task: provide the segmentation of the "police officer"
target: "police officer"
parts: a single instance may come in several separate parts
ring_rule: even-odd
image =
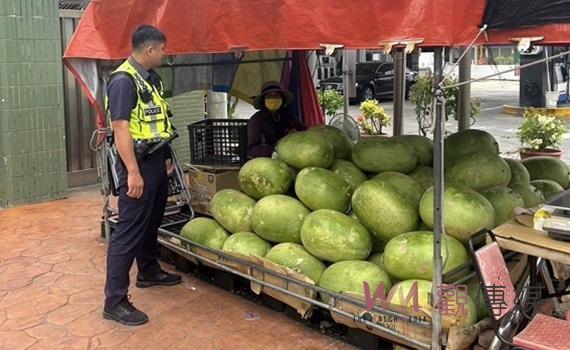
[[[165,54],[166,37],[159,29],[148,25],[141,25],[132,35],[132,55],[118,68],[112,73],[109,79],[106,108],[114,133],[114,139],[120,159],[117,166],[119,178],[119,221],[109,243],[107,257],[107,269],[103,317],[131,326],[139,325],[148,322],[148,316],[134,307],[128,298],[129,272],[135,258],[137,263],[138,271],[136,286],[142,288],[158,285],[174,285],[181,282],[181,277],[162,270],[157,261],[157,231],[163,217],[168,193],[168,176],[172,175],[174,168],[170,153],[165,150],[149,159],[137,158],[135,151],[135,146],[150,146],[171,136],[174,131],[169,118],[170,111],[168,104],[162,95],[163,91],[160,77],[153,69],[161,65]]]

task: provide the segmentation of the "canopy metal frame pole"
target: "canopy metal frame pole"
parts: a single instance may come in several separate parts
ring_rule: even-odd
[[[406,88],[406,54],[404,48],[396,48],[394,54],[394,90],[393,109],[394,113],[393,128],[393,136],[404,134],[404,118],[403,118],[405,94]]]
[[[279,62],[292,61],[292,57],[285,57],[281,58],[272,58],[262,59],[242,60],[238,59],[222,61],[210,62],[183,63],[176,63],[176,59],[173,60],[173,63],[168,63],[164,64],[159,68],[170,68],[193,67],[201,67],[214,66],[244,64],[262,63]]]
[[[345,116],[348,115],[349,111],[349,101],[350,103],[349,89],[348,85],[350,80],[349,77],[348,61],[348,53],[346,49],[343,49],[342,66],[343,99],[344,99],[343,112]]]
[[[458,106],[458,130],[461,131],[468,129],[470,127],[471,109],[471,84],[467,84],[459,87]],[[459,64],[459,82],[469,81],[471,78],[472,50],[471,46],[463,49],[463,58]]]
[[[442,283],[442,266],[441,243],[443,231],[443,218],[444,208],[443,204],[444,182],[444,162],[443,158],[444,146],[445,121],[443,117],[443,92],[439,84],[443,79],[443,71],[442,48],[435,48],[434,55],[435,120],[434,141],[434,166],[433,170],[434,180],[434,201],[433,205],[434,209],[434,259],[432,291],[433,310],[432,321],[432,350],[441,350],[441,331],[442,327],[441,304],[439,298],[438,291]]]

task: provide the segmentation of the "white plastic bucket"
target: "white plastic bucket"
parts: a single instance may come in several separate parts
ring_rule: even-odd
[[[559,95],[559,93],[557,92],[545,92],[545,100],[546,108],[556,108],[557,106]]]

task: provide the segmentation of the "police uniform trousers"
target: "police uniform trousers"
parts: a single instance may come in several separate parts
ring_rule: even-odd
[[[108,246],[107,261],[107,273],[105,291],[105,307],[110,308],[127,296],[130,281],[129,272],[136,258],[139,276],[149,276],[159,272],[160,267],[157,261],[157,231],[163,219],[168,193],[168,178],[166,172],[166,153],[162,152],[150,159],[138,162],[139,169],[144,183],[143,195],[138,200],[127,196],[128,186],[128,176],[125,166],[121,161],[117,162],[117,171],[119,178],[119,199],[118,203],[119,219]]]

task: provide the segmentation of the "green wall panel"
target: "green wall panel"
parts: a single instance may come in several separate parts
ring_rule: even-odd
[[[0,0],[0,207],[5,207],[65,197],[67,193],[66,165],[62,70],[60,49],[61,45],[58,6],[57,1],[47,0]]]

